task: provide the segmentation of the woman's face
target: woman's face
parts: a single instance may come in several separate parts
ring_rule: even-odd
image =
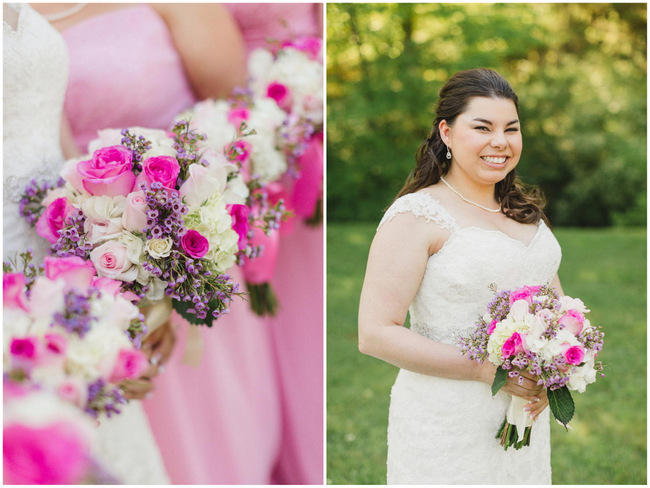
[[[514,103],[511,99],[484,97],[473,97],[469,102],[465,111],[458,116],[451,127],[443,120],[440,124],[440,135],[451,151],[452,157],[450,172],[461,174],[480,184],[495,184],[503,179],[518,163],[522,149],[522,139],[517,111]]]

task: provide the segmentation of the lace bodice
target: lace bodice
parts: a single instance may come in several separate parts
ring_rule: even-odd
[[[380,226],[400,213],[408,212],[450,231],[451,235],[440,251],[430,257],[422,282],[410,309],[412,330],[432,339],[454,345],[459,335],[465,334],[472,329],[477,318],[485,313],[485,307],[492,297],[492,293],[487,287],[494,282],[500,290],[528,285],[549,284],[557,271],[561,258],[561,250],[555,238],[543,221],[539,222],[537,231],[530,243],[526,244],[499,231],[485,229],[478,227],[460,227],[454,218],[439,202],[426,193],[420,192],[403,196],[390,207],[381,221]]]
[[[56,30],[27,4],[4,4],[3,37],[3,205],[4,257],[13,256],[17,250],[23,250],[28,246],[34,248],[39,258],[44,254],[46,243],[35,234],[18,214],[18,201],[23,190],[31,179],[56,181],[63,159],[60,147],[60,126],[67,75],[67,54],[63,40]]]
[[[531,446],[519,451],[504,451],[494,437],[504,417],[510,396],[502,393],[493,398],[488,384],[473,381],[445,379],[401,370],[391,392],[388,437],[388,483],[396,484],[550,484],[550,442],[548,408],[539,418],[534,428]],[[539,222],[534,238],[527,244],[501,232],[472,226],[463,228],[448,210],[438,201],[423,191],[401,197],[388,209],[380,225],[384,225],[399,214],[407,212],[449,232],[449,237],[440,250],[429,257],[421,283],[409,310],[412,330],[426,338],[456,346],[458,338],[471,330],[493,296],[488,286],[493,283],[500,289],[549,283],[557,272],[561,258],[561,250],[551,231],[543,222]]]

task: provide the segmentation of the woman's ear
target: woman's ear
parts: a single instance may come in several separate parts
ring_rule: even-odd
[[[444,118],[443,120],[441,120],[438,127],[439,129],[440,136],[443,142],[448,146],[450,145],[450,140],[451,128],[448,124]]]

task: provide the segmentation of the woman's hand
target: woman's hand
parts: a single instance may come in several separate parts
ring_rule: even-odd
[[[535,421],[539,415],[548,405],[548,401],[546,389],[543,385],[537,385],[538,376],[534,376],[527,372],[519,370],[519,376],[512,378],[508,376],[505,384],[501,389],[506,393],[528,400],[529,404],[523,409],[529,412],[530,417]]]

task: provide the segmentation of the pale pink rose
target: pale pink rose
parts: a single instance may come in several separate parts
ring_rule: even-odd
[[[65,307],[64,296],[64,292],[66,284],[64,280],[51,280],[44,276],[38,276],[35,280],[31,288],[31,293],[28,306],[30,315],[37,319],[50,319],[56,312],[63,312]]]
[[[579,345],[575,346],[569,346],[567,343],[563,352],[565,360],[568,364],[577,365],[582,363],[585,355],[585,351],[583,346]]]
[[[164,187],[172,190],[175,189],[176,181],[180,171],[180,167],[176,159],[170,156],[157,156],[146,159],[142,164],[142,172],[138,175],[136,183],[138,187],[144,182],[150,187],[154,181],[161,183]]]
[[[248,233],[250,229],[249,216],[250,209],[245,205],[234,204],[236,205],[228,205],[227,207],[232,218],[232,229],[239,235],[238,244],[238,249],[241,250],[245,249],[248,243]]]
[[[140,377],[148,367],[149,363],[147,356],[139,350],[131,349],[120,349],[117,359],[110,377],[108,381],[115,383],[128,379],[134,379]]]
[[[207,239],[196,230],[188,230],[181,239],[181,246],[186,253],[193,258],[200,259],[209,251],[209,243]]]
[[[81,161],[77,164],[77,171],[81,177],[84,189],[92,195],[98,196],[105,195],[109,196],[126,195],[134,188],[136,178],[132,171],[132,152],[121,145],[99,148],[94,152],[91,160]]]
[[[508,339],[507,339],[502,347],[502,356],[504,359],[517,354],[521,352],[525,351],[524,342],[524,335],[516,332]]]
[[[3,427],[3,480],[5,484],[66,485],[81,483],[89,465],[88,453],[89,445],[76,426],[70,423],[58,422],[42,427],[31,426],[14,423]]]
[[[51,243],[55,243],[59,238],[59,231],[67,226],[66,221],[74,209],[68,202],[66,197],[62,197],[54,200],[45,210],[36,223],[36,230],[37,234],[46,239]]]
[[[537,286],[526,286],[519,289],[513,291],[510,295],[510,305],[512,305],[515,301],[520,300],[525,300],[529,305],[532,304],[533,298],[536,293],[538,293],[541,287]]]
[[[98,276],[111,278],[117,280],[129,282],[135,280],[138,274],[138,269],[127,257],[127,247],[122,243],[115,241],[109,241],[92,250],[90,254],[90,258],[97,272]]]
[[[14,309],[19,308],[28,312],[28,302],[26,294],[26,281],[25,276],[21,273],[3,273],[3,306],[5,307]]]
[[[124,230],[120,218],[101,218],[88,216],[84,222],[84,231],[86,234],[88,241],[94,244],[112,237]]]
[[[92,286],[115,297],[120,296],[131,302],[137,302],[141,299],[136,294],[130,291],[122,292],[122,281],[120,281],[105,277],[95,277],[92,282]]]
[[[267,91],[266,96],[274,100],[280,108],[288,112],[291,110],[292,100],[291,92],[287,86],[281,83],[277,82],[271,82],[267,87]]]
[[[136,231],[141,232],[145,229],[147,222],[146,212],[148,209],[145,193],[140,191],[130,193],[127,197],[124,212],[122,218],[122,224],[126,230],[134,232]]]
[[[85,292],[91,285],[96,273],[92,263],[77,256],[65,257],[57,257],[45,256],[44,263],[45,276],[51,280],[63,279],[65,283],[65,292],[75,290],[78,292]]]
[[[491,322],[488,326],[487,332],[490,336],[494,331],[495,329],[497,324],[499,323],[497,319],[495,319],[491,321]]]
[[[83,409],[87,401],[87,386],[81,381],[73,377],[69,377],[62,381],[56,388],[57,395],[61,398]]]
[[[227,117],[228,122],[234,126],[238,130],[240,129],[242,122],[247,121],[250,117],[250,109],[243,107],[238,108],[234,108],[229,111]]]
[[[584,314],[574,309],[568,311],[557,321],[563,328],[577,336],[582,330],[585,319]]]
[[[293,47],[293,48],[306,53],[310,59],[317,61],[321,59],[322,45],[323,42],[322,39],[314,37],[305,37],[292,41],[285,41],[281,44],[283,48],[288,47]]]

